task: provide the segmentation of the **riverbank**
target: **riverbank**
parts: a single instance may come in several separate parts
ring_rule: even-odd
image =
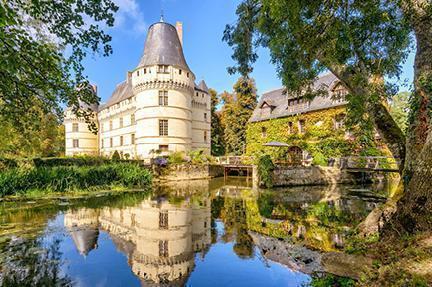
[[[47,166],[15,167],[4,170],[0,173],[0,197],[11,196],[38,197],[50,195],[57,196],[66,194],[71,195],[82,192],[89,193],[104,190],[122,190],[136,188],[148,188],[152,183],[152,174],[149,170],[134,163],[124,162],[111,162],[90,166]]]

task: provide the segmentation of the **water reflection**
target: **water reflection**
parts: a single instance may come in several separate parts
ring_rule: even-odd
[[[351,228],[361,221],[372,209],[385,200],[385,193],[376,192],[376,187],[345,186],[325,187],[304,187],[263,191],[253,190],[247,182],[238,181],[228,182],[218,179],[210,181],[200,181],[177,183],[159,188],[151,194],[128,194],[115,197],[94,199],[72,202],[70,206],[59,205],[55,207],[34,209],[28,208],[8,208],[4,206],[0,215],[0,222],[4,227],[17,226],[8,233],[6,228],[1,231],[6,237],[17,236],[24,226],[34,224],[32,242],[45,249],[54,238],[63,238],[62,243],[57,243],[57,268],[75,285],[89,286],[98,285],[118,286],[131,285],[209,285],[240,284],[276,286],[284,285],[297,286],[309,281],[309,274],[316,270],[316,254],[306,251],[286,255],[283,263],[292,269],[276,264],[266,258],[275,243],[265,238],[278,238],[317,250],[334,250],[343,247]],[[3,259],[8,251],[3,245]],[[271,260],[278,261],[278,257],[273,254]]]
[[[84,256],[97,247],[97,242],[100,229],[109,233],[118,250],[126,254],[133,272],[144,281],[150,281],[158,284],[172,282],[184,283],[188,275],[194,269],[194,252],[201,252],[203,257],[211,242],[211,218],[210,199],[205,199],[193,203],[186,201],[176,204],[171,204],[166,199],[149,200],[142,201],[138,206],[123,208],[105,208],[98,210],[81,209],[68,211],[65,216],[64,223],[68,229],[79,252]]]

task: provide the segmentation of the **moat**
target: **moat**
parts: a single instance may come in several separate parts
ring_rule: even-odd
[[[366,216],[375,206],[384,201],[389,192],[384,186],[358,186],[304,187],[258,191],[252,190],[250,183],[243,179],[215,180],[180,182],[145,192],[137,192],[78,200],[63,199],[44,202],[0,203],[0,285],[37,285],[42,286],[57,285],[86,286],[243,286],[307,286],[314,271],[319,271],[320,267],[315,265],[314,259],[319,252],[342,249],[352,228]],[[271,255],[271,242],[275,237],[279,242],[283,240],[294,246],[304,246],[294,256],[282,259]]]

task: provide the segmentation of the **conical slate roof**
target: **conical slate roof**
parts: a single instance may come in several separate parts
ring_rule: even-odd
[[[183,52],[182,46],[179,39],[176,28],[170,24],[163,22],[159,22],[154,24],[150,27],[148,32],[143,55],[138,66],[139,67],[154,65],[171,65],[186,70],[190,70],[186,62]]]
[[[208,92],[208,88],[204,80],[203,80],[199,83],[198,87],[203,91]]]

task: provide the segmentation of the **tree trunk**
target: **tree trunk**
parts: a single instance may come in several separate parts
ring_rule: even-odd
[[[405,192],[402,198],[398,203],[395,215],[386,225],[384,233],[395,234],[406,232],[411,233],[418,231],[432,230],[432,133],[429,133],[432,129],[430,117],[432,98],[432,7],[430,0],[405,0],[402,5],[405,15],[410,22],[415,34],[416,38],[417,49],[414,68],[414,79],[413,108],[407,143],[407,152],[406,166],[404,172],[405,188]]]

